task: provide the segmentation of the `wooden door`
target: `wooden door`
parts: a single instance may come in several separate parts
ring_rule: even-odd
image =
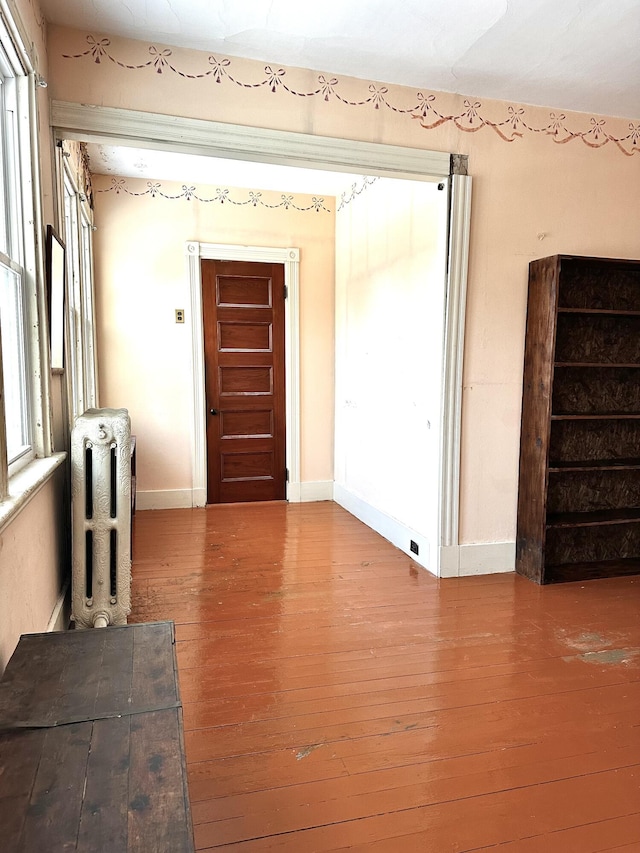
[[[207,503],[282,500],[286,498],[285,436],[284,268],[282,264],[202,260],[202,275],[207,419]]]

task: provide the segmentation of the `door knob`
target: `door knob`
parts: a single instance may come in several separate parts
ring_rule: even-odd
[[[214,408],[211,408],[210,410],[210,414],[213,415],[218,415],[218,410]]]

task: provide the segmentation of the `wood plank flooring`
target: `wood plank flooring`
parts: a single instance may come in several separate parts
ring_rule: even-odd
[[[640,853],[640,578],[617,578],[541,588],[513,574],[439,581],[335,504],[273,503],[136,513],[132,621],[175,620],[190,791],[197,850],[298,853],[353,851],[373,853],[441,853],[491,850],[497,853]]]

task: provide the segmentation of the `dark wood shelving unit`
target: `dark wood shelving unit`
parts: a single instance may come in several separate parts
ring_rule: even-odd
[[[640,261],[558,255],[530,263],[521,438],[516,571],[539,583],[561,582],[640,573],[640,339]]]

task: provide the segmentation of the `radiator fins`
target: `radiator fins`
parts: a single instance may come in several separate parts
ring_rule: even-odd
[[[111,625],[125,625],[131,608],[131,426],[127,409],[89,409],[76,419],[71,438],[72,526],[72,617],[77,629]]]

